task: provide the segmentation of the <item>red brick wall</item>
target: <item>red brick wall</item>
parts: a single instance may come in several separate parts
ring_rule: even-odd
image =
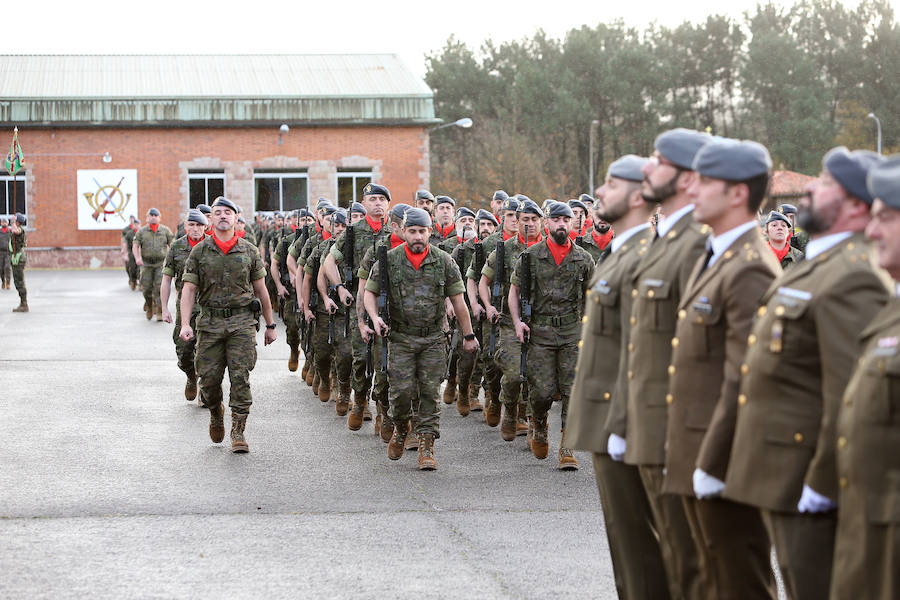
[[[319,196],[336,197],[336,167],[372,167],[374,180],[388,186],[395,202],[411,200],[417,189],[428,186],[427,133],[424,127],[386,127],[304,128],[297,126],[283,136],[283,145],[279,145],[278,125],[269,128],[85,129],[29,129],[27,125],[19,127],[19,139],[25,154],[28,179],[29,246],[75,247],[80,246],[119,246],[120,231],[78,231],[77,226],[76,172],[80,169],[138,169],[138,208],[142,221],[148,208],[155,205],[163,214],[162,222],[174,231],[180,214],[188,207],[187,169],[220,168],[226,171],[226,193],[250,212],[253,205],[252,173],[254,168],[307,168],[309,175],[309,195],[312,200]],[[39,154],[67,154],[94,153],[98,156],[39,156]],[[104,164],[99,155],[108,151],[114,160]]]

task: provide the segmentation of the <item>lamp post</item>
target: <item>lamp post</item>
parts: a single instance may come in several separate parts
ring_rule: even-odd
[[[442,124],[431,128],[430,131],[434,131],[445,128],[454,126],[462,128],[467,129],[472,127],[473,123],[472,119],[468,117],[465,117],[453,122],[449,123]]]
[[[593,197],[594,191],[594,141],[596,129],[599,124],[599,120],[591,120],[589,131],[589,192]]]
[[[875,121],[877,125],[877,150],[878,154],[882,154],[882,128],[881,123],[878,117],[873,113],[869,113],[867,116]]]
[[[286,124],[282,124],[279,129],[279,142],[278,140],[279,145],[283,145],[283,136],[289,132],[290,130],[289,126]]]

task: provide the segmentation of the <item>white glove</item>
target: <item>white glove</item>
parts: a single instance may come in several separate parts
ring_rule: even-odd
[[[837,503],[827,497],[820,494],[804,483],[801,497],[798,503],[798,510],[802,513],[817,513],[826,512],[837,508]]]
[[[695,495],[700,499],[704,499],[720,497],[725,486],[724,482],[713,476],[706,473],[697,467],[693,473],[693,486]]]
[[[611,433],[608,439],[607,448],[607,452],[614,461],[618,462],[622,462],[626,451],[626,440],[618,435]]]

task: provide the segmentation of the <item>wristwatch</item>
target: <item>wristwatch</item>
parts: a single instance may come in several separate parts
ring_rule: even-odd
[[[471,341],[475,339],[476,337],[477,336],[473,333],[469,333],[471,334],[464,335],[464,340],[467,341]]]
[[[270,329],[274,330],[276,328],[276,324],[274,323],[270,324],[265,325],[266,329]]]

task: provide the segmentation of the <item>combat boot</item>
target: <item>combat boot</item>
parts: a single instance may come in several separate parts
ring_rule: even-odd
[[[405,450],[416,450],[418,447],[418,437],[414,432],[415,424],[411,419],[408,426],[408,432],[405,439],[404,446]]]
[[[516,431],[516,436],[528,435],[529,431],[529,422],[527,412],[527,402],[521,400],[518,404]]]
[[[314,395],[317,396],[319,395],[319,387],[321,383],[321,379],[319,374],[316,369],[312,379],[312,390]]]
[[[382,413],[382,409],[381,405],[376,402],[376,416],[374,426],[374,433],[380,436],[381,427],[383,419]]]
[[[381,438],[384,443],[389,443],[392,437],[394,427],[394,423],[388,412],[383,412],[381,426],[379,433]]]
[[[20,294],[20,305],[13,309],[12,308],[12,312],[16,312],[21,313],[29,312],[29,308],[27,302],[27,296],[24,294]]]
[[[162,309],[160,305],[158,305],[154,304],[155,308],[156,321],[159,322],[163,322],[164,318],[163,320]]]
[[[571,449],[560,446],[559,451],[559,457],[558,470],[579,470],[579,464]]]
[[[304,377],[305,382],[308,386],[313,387],[313,382],[314,384],[316,374],[316,370],[314,365],[309,365],[306,373]],[[307,358],[307,364],[311,363]]]
[[[495,427],[500,423],[502,405],[498,398],[494,397],[490,392],[486,392],[486,405],[483,413],[485,421],[490,427]]]
[[[419,434],[418,439],[418,461],[417,465],[419,470],[427,470],[429,471],[437,469],[437,463],[434,457],[434,436],[431,434]]]
[[[331,373],[329,372],[320,378],[318,386],[318,395],[321,402],[328,402],[331,398]]]
[[[514,440],[516,436],[517,415],[518,413],[517,406],[514,404],[504,406],[501,427],[501,435],[503,440],[509,442]]]
[[[129,285],[131,290],[134,291],[136,288],[136,282],[132,280],[133,281],[129,281]]]
[[[532,448],[532,444],[534,431],[534,424],[533,419],[529,416],[527,419],[527,423],[528,427],[527,432],[526,443],[529,450],[533,449]]]
[[[221,403],[209,409],[210,415],[209,435],[211,440],[215,443],[219,443],[223,441],[224,437],[224,409]]]
[[[347,422],[348,428],[352,431],[358,431],[362,426],[365,408],[368,403],[368,392],[362,393],[354,392],[353,402]]]
[[[248,414],[238,414],[232,411],[232,427],[231,431],[232,451],[234,453],[246,453],[250,450],[244,436],[244,431]]]
[[[451,376],[447,381],[443,394],[443,402],[446,404],[451,404],[455,401],[456,397],[457,380],[455,376]]]
[[[372,421],[372,415],[370,410],[368,406],[368,404],[367,403],[364,407],[363,418],[364,421]]]
[[[548,430],[548,415],[544,413],[541,417],[533,416],[533,431],[531,445],[532,452],[535,457],[542,460],[547,458],[549,449]]]
[[[302,366],[301,374],[301,378],[305,381],[306,379],[311,366],[311,361],[307,358],[305,358],[303,368]]]
[[[345,416],[349,410],[350,404],[350,394],[351,396],[350,381],[339,382],[339,394],[335,409],[337,414],[340,416]]]
[[[294,372],[297,370],[299,363],[299,349],[295,346],[290,346],[290,355],[289,359],[288,364],[289,371]]]
[[[145,301],[145,313],[147,321],[151,320],[155,312],[153,303]]]
[[[484,407],[479,398],[480,388],[477,383],[469,383],[468,392],[469,408],[471,412],[476,412],[483,411]]]
[[[403,422],[394,424],[394,429],[388,445],[388,458],[391,460],[399,460],[402,456],[404,452],[404,442],[407,436],[408,426],[408,422]]]
[[[184,391],[185,397],[187,401],[192,402],[196,398],[197,394],[197,378],[196,374],[192,373],[187,375],[187,379]]]
[[[468,416],[470,412],[469,398],[468,389],[465,390],[461,389],[458,392],[456,402],[457,409],[460,415],[464,417]],[[449,388],[449,382],[448,385]]]

